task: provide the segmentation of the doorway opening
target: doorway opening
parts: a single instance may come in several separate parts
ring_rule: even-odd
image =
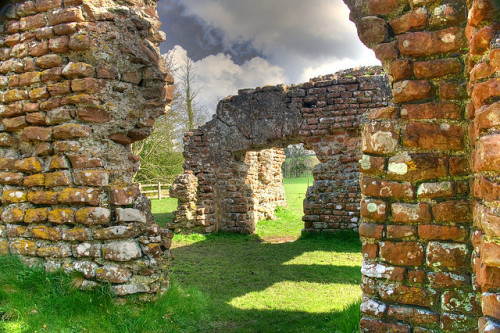
[[[313,150],[309,150],[305,148],[303,143],[298,144],[290,144],[286,148],[281,150],[284,155],[284,159],[281,165],[281,172],[283,188],[286,202],[282,205],[277,206],[274,211],[274,215],[257,221],[256,234],[265,241],[276,243],[289,242],[298,239],[302,233],[304,226],[302,219],[304,214],[304,200],[307,194],[307,190],[314,183],[313,170],[316,165],[320,163]]]

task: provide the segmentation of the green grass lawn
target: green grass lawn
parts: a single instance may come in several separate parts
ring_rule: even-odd
[[[40,269],[26,268],[14,257],[0,257],[0,332],[214,332],[325,332],[346,333],[355,332],[359,321],[361,248],[358,236],[354,232],[331,235],[301,235],[302,223],[302,204],[308,179],[286,180],[285,187],[290,208],[277,210],[278,220],[259,222],[256,235],[242,235],[228,234],[175,236],[172,249],[175,259],[170,270],[172,285],[168,292],[156,302],[143,304],[130,301],[125,305],[118,305],[105,288],[91,292],[80,292],[71,287],[71,281],[80,278],[59,273],[47,275]],[[171,212],[176,206],[175,198],[153,202],[153,211],[158,222],[162,224],[172,218]]]
[[[173,218],[173,213],[177,208],[177,199],[173,198],[165,198],[161,200],[151,200],[152,204],[152,211],[154,215],[156,221],[160,226],[164,227],[168,223],[172,222]]]
[[[356,332],[359,319],[359,305],[361,294],[359,286],[361,257],[358,236],[353,232],[334,235],[317,235],[303,236],[293,242],[272,243],[264,241],[257,236],[227,234],[187,236],[177,237],[172,250],[175,256],[171,271],[171,277],[181,285],[194,286],[206,296],[209,301],[207,308],[213,317],[209,331],[236,332]]]
[[[258,222],[256,234],[263,239],[270,238],[279,237],[295,239],[300,236],[304,225],[302,220],[303,212],[303,202],[308,184],[312,185],[312,177],[306,178],[302,178],[284,179],[284,185],[288,206],[286,209],[278,208],[276,212],[277,220],[263,220]]]
[[[346,232],[335,235],[301,235],[304,196],[308,185],[312,185],[312,178],[285,179],[284,183],[288,207],[276,209],[278,219],[258,221],[256,235],[240,235],[228,234],[175,236],[172,251],[175,257],[171,270],[171,277],[181,285],[194,286],[209,298],[208,309],[214,315],[210,331],[235,332],[353,332],[357,330],[361,292],[359,286],[360,280],[361,248],[358,235],[353,232]],[[153,205],[153,212],[158,215],[163,204],[157,200]]]

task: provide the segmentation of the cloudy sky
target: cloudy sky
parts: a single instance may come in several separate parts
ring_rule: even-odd
[[[315,76],[333,73],[338,70],[363,65],[371,65],[380,64],[372,51],[368,49],[359,41],[354,24],[348,20],[349,11],[346,5],[340,0],[159,0],[158,10],[162,23],[162,29],[167,35],[167,40],[160,45],[162,53],[173,52],[175,59],[182,60],[186,54],[194,61],[198,77],[196,83],[200,90],[199,103],[205,106],[209,112],[214,112],[218,99],[237,93],[237,89],[282,83],[288,84],[304,82]]]

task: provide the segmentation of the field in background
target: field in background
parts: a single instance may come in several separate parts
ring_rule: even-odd
[[[278,220],[259,222],[256,235],[242,235],[228,234],[175,236],[172,249],[175,259],[170,270],[172,285],[168,292],[154,303],[135,303],[133,297],[123,306],[105,288],[91,292],[81,292],[71,286],[81,280],[81,276],[58,273],[48,275],[38,268],[27,268],[14,257],[0,257],[0,332],[183,332],[322,332],[347,333],[356,332],[359,320],[361,247],[358,235],[353,232],[325,235],[317,234],[301,236],[302,222],[302,203],[307,185],[307,178],[286,180],[285,185],[289,207],[277,210]],[[175,199],[153,201],[153,211],[158,222],[164,223],[172,218],[171,212],[177,207]]]

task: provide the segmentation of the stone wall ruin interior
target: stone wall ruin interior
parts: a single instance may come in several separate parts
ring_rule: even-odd
[[[183,232],[195,230],[205,232],[222,230],[246,233],[254,233],[257,220],[267,217],[272,217],[277,206],[286,205],[281,168],[284,158],[283,148],[294,143],[304,143],[307,149],[313,150],[320,162],[313,170],[314,182],[307,192],[304,204],[305,231],[330,231],[342,229],[357,229],[358,225],[360,196],[358,162],[361,157],[361,138],[359,129],[361,117],[368,109],[385,107],[390,99],[390,89],[380,67],[344,71],[333,75],[313,79],[303,84],[288,86],[268,86],[240,91],[238,95],[220,101],[215,118],[203,126],[185,135],[185,173],[178,177],[171,189],[171,195],[179,199],[179,206],[171,228]]]
[[[116,294],[147,293],[154,294],[168,285],[166,274],[170,258],[169,252],[171,233],[154,224],[149,201],[142,196],[132,179],[139,166],[139,158],[131,153],[130,144],[149,136],[155,119],[163,113],[173,94],[172,77],[163,71],[157,44],[165,38],[160,31],[155,1],[134,1],[124,6],[117,1],[38,0],[16,2],[4,8],[1,27],[0,52],[0,116],[2,124],[0,135],[0,174],[1,192],[0,254],[16,254],[29,264],[43,264],[47,270],[80,271],[85,276],[81,288],[92,287],[102,281],[111,283]]]
[[[360,233],[363,242],[362,317],[360,327],[362,332],[500,332],[500,46],[498,4],[493,0],[346,0],[361,40],[376,53],[388,75],[393,96],[389,106],[368,111],[362,130]],[[171,78],[162,71],[157,45],[162,40],[154,1],[72,0],[17,1],[4,15],[0,32],[0,116],[3,124],[0,134],[0,181],[2,185],[2,207],[0,229],[0,254],[15,253],[31,264],[43,263],[47,269],[79,270],[87,277],[81,287],[90,287],[101,281],[111,282],[117,294],[158,291],[167,281],[170,234],[154,224],[147,203],[131,180],[139,159],[130,153],[130,143],[148,136],[154,121],[172,96]],[[279,173],[266,162],[283,160],[281,146],[302,141],[321,154],[322,141],[334,137],[337,129],[320,131],[316,111],[328,107],[328,97],[318,92],[341,85],[360,84],[353,93],[361,92],[363,75],[354,75],[355,82],[339,83],[340,78],[327,78],[297,86],[262,87],[222,101],[212,126],[230,134],[218,151],[206,145],[223,143],[197,129],[187,139],[187,170],[173,191],[181,200],[178,221],[186,227],[252,232],[255,219],[264,216],[283,199]],[[335,219],[316,213],[329,208],[322,199],[332,187],[327,183],[318,189],[317,202],[310,202],[312,221],[306,217],[306,230],[337,228]],[[215,156],[232,164],[216,179],[194,160],[192,152]],[[269,205],[262,205],[266,190],[280,188]],[[360,145],[353,132],[345,132],[345,139]],[[369,89],[376,97],[375,104],[385,104],[377,90]],[[347,158],[344,163],[355,171],[354,162]],[[311,114],[297,112],[299,103]],[[246,196],[252,189],[257,195]],[[319,166],[316,175],[324,173]]]

